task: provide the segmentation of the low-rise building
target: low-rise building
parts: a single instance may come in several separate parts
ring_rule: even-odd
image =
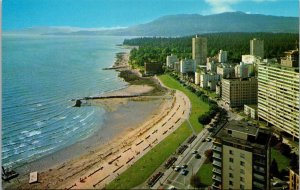
[[[205,88],[209,88],[211,90],[215,90],[216,88],[217,83],[220,81],[220,75],[219,75],[215,73],[207,72],[204,72],[200,73],[200,87]]]
[[[212,181],[213,179],[212,189],[251,189],[266,190],[270,189],[270,181],[269,170],[271,154],[270,145],[271,134],[268,130],[262,129],[245,122],[232,120],[227,123],[216,135],[215,139],[213,142],[213,174]]]
[[[235,76],[235,70],[233,66],[229,64],[222,63],[218,65],[217,68],[217,74],[221,75],[221,78],[234,78]]]
[[[195,74],[195,84],[198,85],[200,84],[200,71],[196,71]]]
[[[281,59],[281,65],[289,67],[299,67],[299,51],[297,50],[289,50],[291,51],[286,51],[285,54],[286,56],[282,58]]]
[[[257,105],[246,105],[245,103],[244,108],[244,112],[245,114],[253,119],[256,119],[257,117]]]
[[[253,55],[242,55],[242,62],[246,64],[254,64],[259,62],[260,59],[261,58]]]
[[[299,190],[299,170],[298,168],[296,169],[289,169],[289,190]]]
[[[254,76],[250,78],[242,79],[243,78],[226,79],[222,79],[222,99],[231,107],[241,107],[245,105],[246,104],[256,104],[257,102],[257,80]]]
[[[195,72],[196,70],[196,65],[194,60],[193,59],[189,59],[185,58],[185,59],[180,61],[180,72],[182,73]]]
[[[254,70],[254,64],[246,64],[242,62],[240,64],[235,66],[235,77],[238,78],[245,78],[250,77],[255,75]]]
[[[161,63],[154,62],[150,62],[148,63],[144,63],[144,74],[147,75],[152,75],[159,74],[163,72],[163,67],[162,69],[163,64]]]
[[[180,62],[178,61],[179,62],[175,62],[174,65],[174,71],[176,72],[180,72]]]
[[[166,66],[171,69],[174,69],[174,65],[176,61],[177,63],[179,60],[176,55],[171,54],[170,56],[167,56],[166,61]]]
[[[211,62],[207,62],[206,66],[207,64],[207,70],[208,72],[212,72],[216,73],[217,71],[217,62],[213,61],[209,61]]]

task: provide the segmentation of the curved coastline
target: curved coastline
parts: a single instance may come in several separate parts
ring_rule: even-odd
[[[20,171],[24,174],[17,180],[19,181],[12,180],[10,184],[3,183],[3,186],[10,189],[31,188],[35,189],[54,188],[63,187],[60,185],[68,183],[66,181],[74,181],[77,176],[92,167],[94,167],[87,163],[93,163],[92,160],[97,160],[102,151],[102,155],[106,152],[111,150],[117,147],[124,146],[124,142],[125,137],[132,137],[126,139],[128,140],[132,138],[136,135],[141,132],[143,126],[152,122],[158,119],[157,116],[162,116],[164,112],[169,109],[170,104],[173,100],[168,93],[159,91],[161,96],[154,97],[158,94],[156,92],[152,93],[153,89],[144,84],[138,87],[133,85],[129,85],[123,89],[107,93],[107,94],[124,93],[133,93],[146,94],[142,99],[128,99],[125,104],[120,104],[117,109],[110,111],[115,113],[108,113],[108,118],[106,122],[108,129],[114,129],[106,132],[101,130],[87,139],[83,140],[50,155],[33,162],[25,165]],[[33,171],[38,171],[40,183],[29,185],[28,182],[28,174]],[[127,122],[125,128],[121,120],[131,115],[131,117],[138,116],[139,120],[131,121]],[[101,132],[108,134],[105,138],[99,139],[99,136]],[[137,110],[135,111],[128,115],[128,110]],[[115,123],[111,125],[111,119],[116,119]],[[120,118],[120,114],[124,116],[119,120],[115,118]],[[71,172],[75,176],[68,177]],[[118,131],[114,130],[118,127]],[[77,171],[81,168],[81,172]],[[148,95],[152,96],[150,99]],[[142,113],[145,115],[138,115]]]

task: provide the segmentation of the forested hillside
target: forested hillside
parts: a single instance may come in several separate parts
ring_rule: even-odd
[[[296,48],[296,44],[298,44],[298,34],[282,33],[215,33],[213,34],[204,34],[200,36],[207,38],[208,56],[213,56],[221,49],[225,50],[229,52],[228,58],[230,62],[240,62],[241,58],[241,55],[250,53],[250,39],[256,38],[264,40],[265,58],[279,58],[284,55],[284,51]],[[133,49],[131,52],[130,60],[138,65],[143,66],[144,62],[152,61],[157,62],[165,62],[166,56],[172,53],[176,55],[180,58],[191,58],[192,46],[192,35],[187,37],[170,38],[158,37],[148,37],[129,39],[125,39],[123,43],[125,45],[139,46],[139,49]]]

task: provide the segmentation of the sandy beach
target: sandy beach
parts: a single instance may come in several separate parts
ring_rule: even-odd
[[[152,77],[150,85],[145,84],[137,85],[134,83],[123,89],[105,94],[104,96],[129,95],[139,95],[138,97],[128,98],[101,99],[89,100],[88,104],[92,106],[102,106],[109,112],[113,112],[107,118],[107,124],[115,128],[105,131],[106,139],[99,138],[101,131],[84,141],[72,146],[59,151],[55,162],[52,154],[47,158],[43,160],[34,162],[36,163],[27,168],[28,172],[34,170],[39,172],[39,182],[34,184],[28,184],[28,174],[22,177],[9,183],[4,184],[4,187],[18,189],[99,189],[104,188],[106,184],[113,180],[157,144],[179,127],[189,115],[190,107],[189,99],[182,93],[169,90],[161,90],[154,89],[163,87],[151,86],[153,82],[159,84],[158,80]],[[122,70],[129,68],[123,67],[126,61],[122,63]],[[50,164],[52,155],[53,163]],[[41,165],[40,169],[37,165]]]

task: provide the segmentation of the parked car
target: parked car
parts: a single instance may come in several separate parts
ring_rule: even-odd
[[[178,172],[182,169],[181,168],[180,166],[175,166],[174,171]]]
[[[183,175],[187,175],[189,171],[185,169],[181,171],[180,174]]]
[[[171,190],[175,190],[177,189],[173,186],[169,186],[168,189]]]
[[[185,164],[185,165],[180,166],[182,167],[180,168],[185,169],[189,166]]]
[[[197,154],[198,152],[199,151],[195,150],[191,153],[193,154]]]

